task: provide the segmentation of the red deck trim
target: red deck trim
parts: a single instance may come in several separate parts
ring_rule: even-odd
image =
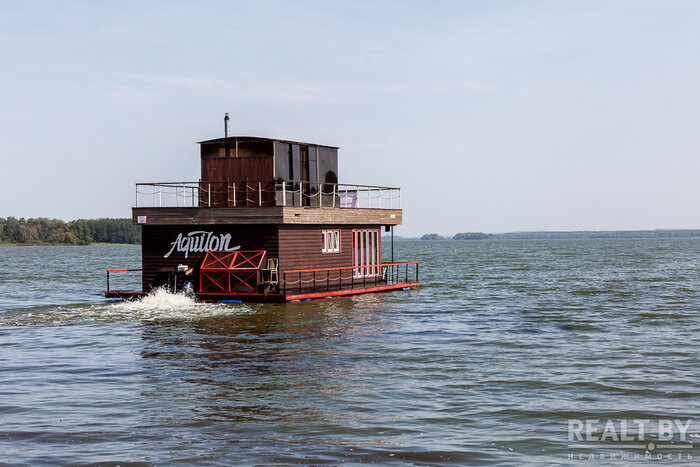
[[[280,294],[261,294],[239,293],[228,293],[206,292],[197,294],[198,298],[203,301],[214,301],[230,299],[236,299],[244,301],[261,302],[274,302],[298,300],[360,294],[374,292],[378,292],[402,289],[406,287],[415,287],[420,285],[420,282],[407,282],[409,283],[395,284],[382,286],[336,291],[302,294],[289,295],[285,296]],[[131,299],[143,297],[150,294],[148,292],[138,291],[105,291],[105,298]]]
[[[407,287],[412,287],[419,286],[421,282],[413,282],[409,283],[397,284],[365,288],[326,292],[304,294],[288,295],[284,297],[286,301],[328,297],[335,296],[350,295],[366,293],[401,289]]]
[[[343,270],[353,269],[370,268],[379,268],[385,266],[392,266],[412,264],[419,264],[419,261],[409,261],[405,262],[383,263],[379,264],[364,266],[349,266],[343,267],[325,268],[309,269],[287,270],[281,272],[289,274],[293,273],[316,272],[330,271]]]

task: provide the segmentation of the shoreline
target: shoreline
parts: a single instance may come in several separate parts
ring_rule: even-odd
[[[62,243],[16,243],[0,242],[0,247],[35,247],[58,246],[68,246],[72,247],[87,246],[104,246],[106,245],[123,246],[131,245],[136,246],[140,246],[139,244],[123,243],[94,242],[89,244],[83,245],[78,245]]]

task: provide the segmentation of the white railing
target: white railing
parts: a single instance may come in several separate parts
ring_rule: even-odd
[[[195,207],[199,206],[199,198],[200,184],[196,182],[173,182],[171,183],[140,183],[136,184],[136,207]]]
[[[363,185],[325,183],[298,181],[248,181],[235,182],[184,182],[142,183],[136,184],[136,207],[243,207],[266,206],[297,206],[330,208],[401,209],[400,188]]]

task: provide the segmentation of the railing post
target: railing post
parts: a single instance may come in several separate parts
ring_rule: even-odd
[[[233,182],[233,205],[235,208],[236,204],[236,184],[237,183]]]
[[[286,181],[283,180],[282,183],[282,205],[286,207]]]
[[[261,187],[261,183],[259,180],[258,185],[258,195],[259,193],[258,205],[259,207],[262,206],[262,202]]]
[[[211,184],[212,183],[208,182],[208,207],[211,207]]]
[[[107,291],[110,291],[110,273],[108,269],[107,272]]]
[[[319,207],[322,207],[323,191],[323,183],[319,184],[320,190],[317,192],[319,197]]]
[[[230,189],[231,186],[229,181],[227,180],[226,190],[227,192],[227,206],[231,206],[231,202]]]
[[[159,187],[158,194],[159,192],[159,206],[157,207],[162,207],[162,187]]]
[[[337,185],[335,184],[333,184],[332,197],[332,207],[335,208],[335,203],[336,193]]]

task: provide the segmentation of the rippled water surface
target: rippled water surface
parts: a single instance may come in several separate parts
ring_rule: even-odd
[[[696,419],[689,432],[690,447],[656,463],[694,464],[700,457],[700,336],[700,239],[667,239],[663,240],[452,241],[396,243],[396,260],[420,260],[422,287],[409,291],[285,304],[197,304],[184,297],[160,294],[132,303],[110,302],[101,297],[107,267],[139,267],[141,248],[128,246],[55,247],[1,247],[0,253],[0,464],[51,465],[101,464],[110,465],[351,464],[527,464],[616,463],[589,459],[589,454],[625,453],[618,448],[572,448],[568,435],[568,420]]]

